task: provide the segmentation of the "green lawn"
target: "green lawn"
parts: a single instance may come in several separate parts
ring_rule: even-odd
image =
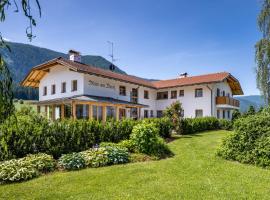
[[[175,154],[173,158],[157,161],[114,166],[95,169],[88,169],[72,172],[56,172],[27,182],[0,186],[0,198],[7,199],[107,199],[160,199],[164,200],[175,199],[269,199],[270,193],[270,171],[256,167],[223,160],[215,156],[215,151],[217,146],[221,140],[228,132],[224,131],[212,131],[190,136],[186,136],[173,141],[169,145]]]

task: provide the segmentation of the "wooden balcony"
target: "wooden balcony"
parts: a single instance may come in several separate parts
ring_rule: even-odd
[[[220,97],[216,97],[216,105],[227,105],[235,107],[239,107],[240,105],[239,101],[233,98],[232,98],[225,96],[218,96]]]

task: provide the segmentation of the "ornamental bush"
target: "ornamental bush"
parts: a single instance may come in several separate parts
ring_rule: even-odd
[[[14,159],[6,161],[0,163],[0,183],[16,182],[21,181],[28,180],[38,176],[42,173],[52,171],[54,170],[56,166],[55,161],[51,156],[44,154],[37,154],[35,155],[27,155],[26,157],[19,159]]]
[[[220,119],[218,120],[219,122],[219,128],[223,130],[232,130],[233,129],[233,125],[232,121],[224,119]]]
[[[63,155],[60,157],[58,162],[59,166],[66,170],[77,170],[85,167],[86,165],[84,158],[81,153],[70,153],[72,154],[67,154]]]
[[[217,156],[218,155],[226,159],[238,161],[244,163],[248,163],[253,164],[264,167],[270,166],[270,140],[269,142],[270,134],[270,115],[265,113],[260,114],[251,115],[239,119],[234,122],[234,131],[225,138],[222,143],[217,152]]]
[[[100,167],[108,165],[109,161],[108,156],[108,152],[105,148],[101,147],[102,148],[95,148],[91,149],[81,152],[81,154],[85,161],[86,166],[88,167],[92,167],[97,168],[95,167]]]
[[[135,150],[136,152],[156,156],[160,158],[168,156],[172,153],[164,142],[163,139],[158,136],[158,128],[156,128],[155,124],[151,123],[143,123],[136,125],[133,129],[130,141],[134,144]]]
[[[124,147],[122,147],[118,144],[114,143],[107,143],[105,142],[100,144],[101,147],[105,148],[108,153],[107,155],[108,155],[109,164],[120,164],[129,162],[129,156],[128,149]]]
[[[164,118],[148,118],[143,120],[143,122],[147,123],[151,123],[155,124],[155,125],[158,129],[159,136],[163,138],[170,138],[171,136],[172,131],[173,127],[173,125],[170,119],[166,117],[162,117]]]

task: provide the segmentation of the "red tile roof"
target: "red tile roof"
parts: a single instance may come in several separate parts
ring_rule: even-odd
[[[221,73],[217,73],[202,75],[197,76],[183,77],[174,79],[157,81],[152,82],[155,87],[158,88],[167,88],[171,87],[184,86],[198,84],[211,83],[216,82],[220,82],[227,78],[230,74],[226,72],[219,72]]]
[[[71,68],[76,71],[94,75],[126,82],[156,89],[168,88],[172,87],[185,86],[199,84],[204,84],[224,81],[226,79],[230,79],[231,82],[234,82],[234,85],[230,84],[231,88],[233,85],[237,87],[237,91],[233,94],[243,94],[240,84],[237,79],[234,78],[230,73],[224,72],[210,74],[195,76],[186,77],[167,80],[154,81],[150,81],[134,76],[116,73],[108,70],[98,68],[93,66],[71,61],[60,57],[37,66],[32,69],[31,71],[23,81],[22,84],[24,86],[29,86],[38,87],[36,83],[40,80],[35,80],[35,77],[39,77],[37,78],[40,79],[45,75],[36,75],[34,72],[38,70],[43,70],[51,67],[56,64],[60,64]],[[34,81],[32,85],[31,81]]]

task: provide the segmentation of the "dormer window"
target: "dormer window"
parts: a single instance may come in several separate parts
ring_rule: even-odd
[[[54,83],[51,87],[51,95],[54,95],[56,92],[56,85]]]
[[[77,91],[77,80],[72,80],[71,88],[72,92]]]

